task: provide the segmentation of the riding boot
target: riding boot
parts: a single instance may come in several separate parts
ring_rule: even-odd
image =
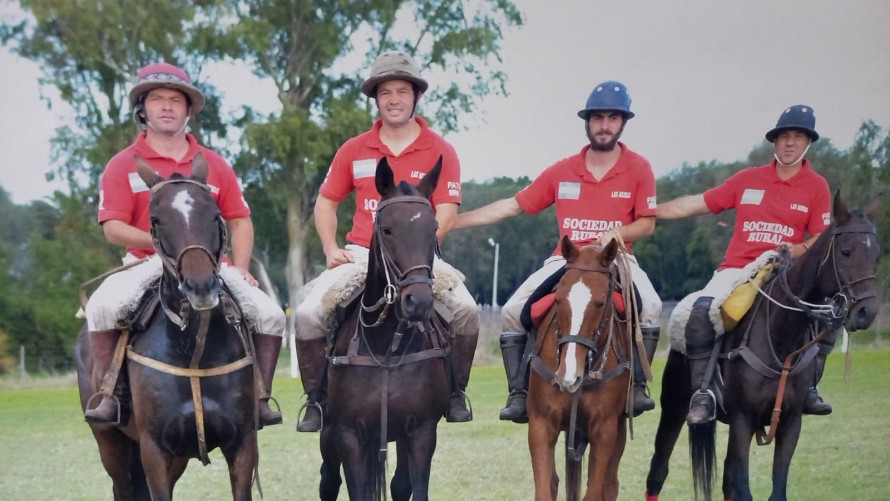
[[[526,333],[506,332],[500,335],[500,344],[510,392],[505,407],[500,411],[499,419],[511,421],[518,423],[528,423],[528,417],[526,406],[528,383],[528,367],[523,358],[528,338]]]
[[[832,408],[831,404],[825,403],[817,391],[817,386],[822,377],[827,356],[820,345],[820,350],[815,360],[815,376],[814,385],[809,388],[804,406],[803,413],[813,415],[827,415],[832,413]]]
[[[458,335],[453,338],[451,350],[452,390],[446,415],[446,422],[471,422],[473,418],[471,407],[467,404],[466,388],[468,384],[478,338],[478,331],[475,335]]]
[[[304,407],[305,411],[301,420],[297,426],[297,432],[319,432],[323,425],[323,406],[326,395],[326,390],[323,383],[327,366],[326,349],[326,338],[307,340],[296,339],[299,368],[304,391],[307,396],[307,401]]]
[[[715,396],[708,386],[709,380],[706,376],[709,361],[715,342],[715,332],[710,319],[710,309],[713,297],[702,296],[696,299],[686,325],[685,333],[686,349],[691,378],[692,395],[686,420],[690,424],[703,424],[716,418],[716,400]]]
[[[281,412],[270,409],[269,403],[274,375],[282,343],[282,337],[258,333],[253,333],[253,340],[257,365],[264,391],[258,401],[259,429],[269,426],[283,423]]]
[[[96,388],[101,388],[111,365],[118,340],[121,334],[120,330],[112,329],[111,330],[93,331],[89,332],[91,351],[93,361],[92,374],[92,379],[96,384]],[[111,394],[103,394],[100,403],[94,408],[85,410],[84,416],[87,421],[98,423],[110,423],[119,424],[119,403]]]
[[[644,412],[655,408],[655,402],[648,394],[644,370],[640,361],[638,348],[636,343],[633,343],[634,366],[633,383],[634,388],[633,399],[633,417],[637,417]],[[641,327],[644,348],[649,365],[652,362],[660,334],[660,327],[657,326],[653,327]]]

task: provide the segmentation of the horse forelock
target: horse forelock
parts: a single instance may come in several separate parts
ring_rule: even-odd
[[[400,194],[405,195],[418,195],[420,194],[416,186],[403,180],[404,181],[400,181],[397,187]]]

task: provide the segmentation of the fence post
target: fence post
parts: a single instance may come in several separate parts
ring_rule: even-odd
[[[25,349],[24,345],[20,345],[20,370],[21,380],[23,381],[27,379],[27,373],[25,363]]]

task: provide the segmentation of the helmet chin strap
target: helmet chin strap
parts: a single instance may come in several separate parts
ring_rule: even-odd
[[[787,164],[782,162],[778,157],[777,153],[774,153],[774,157],[777,163],[782,166],[787,167],[794,165],[801,161],[806,154],[812,142],[810,142],[806,147],[802,153],[792,162]]]

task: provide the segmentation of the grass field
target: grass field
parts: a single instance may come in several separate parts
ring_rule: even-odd
[[[789,498],[819,500],[847,499],[866,500],[890,500],[885,484],[890,475],[890,349],[857,350],[853,355],[853,376],[849,382],[842,381],[843,354],[831,354],[821,392],[836,410],[830,417],[806,417],[802,436],[792,467]],[[41,385],[38,381],[20,388],[0,389],[0,500],[88,500],[111,499],[111,482],[100,465],[95,444],[82,416],[71,377],[59,382]],[[467,424],[441,424],[432,477],[431,498],[443,500],[522,500],[532,498],[532,480],[524,427],[496,420],[507,390],[500,366],[475,367],[469,391],[477,418]],[[298,382],[281,372],[275,383],[275,392],[285,413],[286,424],[260,431],[261,479],[266,500],[317,500],[319,456],[317,434],[297,434],[294,429],[301,393]],[[642,500],[659,409],[634,420],[635,439],[629,440],[620,468],[621,500]],[[215,450],[208,468],[194,460],[175,489],[178,499],[213,500],[230,498],[224,458]],[[692,499],[684,432],[672,461],[673,469],[662,494],[663,501]],[[769,492],[772,447],[753,447],[751,472],[755,499],[766,499]],[[726,426],[719,425],[718,455],[725,454]],[[663,369],[663,355],[655,364],[656,375]],[[661,390],[658,378],[652,388],[655,398]]]

